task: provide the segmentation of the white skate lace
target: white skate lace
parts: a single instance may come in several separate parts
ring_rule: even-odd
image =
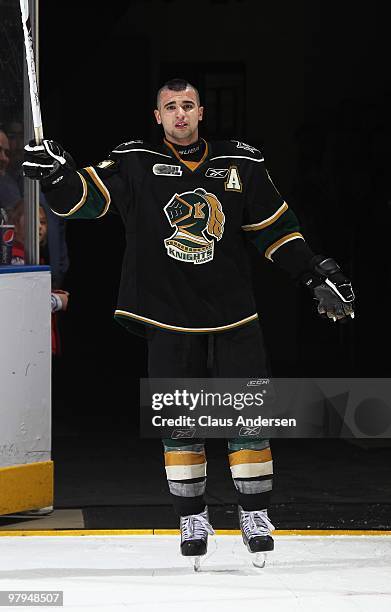
[[[205,540],[208,534],[213,535],[214,531],[212,527],[208,521],[205,514],[201,513],[200,514],[190,515],[181,517],[181,528],[182,542],[186,540],[197,539],[201,539]]]
[[[265,510],[255,511],[247,511],[241,510],[241,527],[248,541],[251,537],[262,536],[268,536],[275,528],[271,522]]]

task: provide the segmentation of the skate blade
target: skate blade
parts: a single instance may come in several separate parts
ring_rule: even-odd
[[[201,556],[188,556],[187,559],[194,572],[199,572],[201,568]]]
[[[201,556],[186,556],[186,558],[188,562],[191,567],[195,572],[199,572],[201,569]]]
[[[195,572],[199,572],[201,568],[201,557],[199,556],[198,556],[190,558],[192,559],[193,568]]]
[[[266,553],[262,552],[257,552],[259,553],[251,553],[255,556],[252,559],[252,563],[254,567],[260,568],[264,568],[266,563]]]

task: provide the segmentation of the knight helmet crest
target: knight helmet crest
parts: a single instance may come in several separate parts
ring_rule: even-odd
[[[179,194],[175,194],[164,208],[165,213],[170,224],[175,230],[171,237],[165,240],[165,245],[169,256],[187,263],[201,264],[213,260],[215,239],[219,241],[223,235],[225,218],[220,201],[214,194],[208,193],[202,187],[197,189]]]

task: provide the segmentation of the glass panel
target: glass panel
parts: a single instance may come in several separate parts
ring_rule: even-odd
[[[23,154],[24,137],[23,116],[23,72],[24,54],[23,39],[19,5],[18,0],[0,0],[0,207],[6,211],[5,215],[11,216],[12,211],[21,200],[23,191],[23,182],[21,174],[21,166]]]

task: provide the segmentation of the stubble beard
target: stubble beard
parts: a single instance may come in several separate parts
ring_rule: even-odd
[[[189,128],[185,131],[177,130],[173,128],[170,134],[167,133],[168,140],[172,141],[177,140],[179,144],[187,145],[197,141],[198,137],[197,128],[193,129],[193,130]]]

